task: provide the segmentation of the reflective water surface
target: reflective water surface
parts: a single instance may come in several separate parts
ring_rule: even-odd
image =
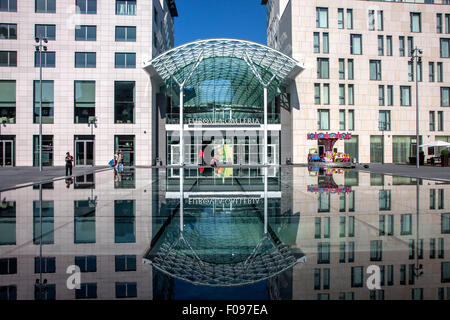
[[[293,300],[340,299],[450,299],[450,186],[441,182],[347,170],[298,167],[273,168],[229,168],[163,169],[129,168],[120,176],[109,170],[76,178],[72,181],[62,181],[8,191],[0,193],[0,299],[270,299]]]

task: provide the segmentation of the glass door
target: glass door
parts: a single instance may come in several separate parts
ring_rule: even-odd
[[[13,166],[14,162],[14,141],[12,140],[0,140],[0,166]]]
[[[180,165],[180,146],[178,145],[171,145],[171,165]],[[179,170],[181,169],[176,168],[172,168],[171,170],[172,172],[171,176],[174,177],[179,177]]]
[[[268,144],[267,155],[267,163],[270,165],[274,165],[278,164],[278,160],[276,146],[277,145],[271,144],[269,146]]]
[[[87,166],[94,165],[94,141],[90,140],[77,140],[75,143],[75,165],[78,166]]]

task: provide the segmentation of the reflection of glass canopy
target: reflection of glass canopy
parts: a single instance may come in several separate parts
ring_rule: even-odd
[[[167,87],[172,89],[174,97],[178,91],[181,83],[185,91],[185,96],[184,106],[205,106],[213,102],[227,105],[251,107],[256,106],[262,109],[263,86],[268,86],[268,98],[270,102],[278,92],[281,84],[288,79],[293,79],[303,67],[297,61],[269,47],[253,42],[231,39],[208,39],[187,43],[166,52],[146,63],[144,67],[153,76],[158,77],[165,81]]]

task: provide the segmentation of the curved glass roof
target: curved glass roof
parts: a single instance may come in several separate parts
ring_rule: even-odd
[[[268,86],[269,101],[276,95],[281,84],[289,79],[293,79],[304,67],[295,60],[278,51],[264,45],[248,41],[232,39],[208,39],[188,43],[172,49],[147,62],[144,67],[151,75],[161,78],[169,86],[175,89],[174,94],[178,91],[174,88],[182,86],[185,90],[194,93],[191,98],[185,100],[185,106],[201,106],[214,101],[227,105],[251,107],[252,106],[262,106],[262,86]]]

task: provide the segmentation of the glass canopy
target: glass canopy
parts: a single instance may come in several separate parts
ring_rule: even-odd
[[[253,42],[231,39],[210,39],[192,42],[182,45],[166,52],[146,63],[144,67],[151,75],[164,81],[166,93],[171,97],[173,104],[179,106],[179,90],[182,85],[184,92],[184,98],[183,107],[191,110],[186,113],[206,113],[212,106],[222,108],[232,107],[234,116],[244,112],[262,113],[263,104],[263,87],[266,86],[268,90],[268,102],[272,101],[276,95],[281,92],[283,84],[289,79],[293,79],[303,68],[297,61],[269,47]]]

